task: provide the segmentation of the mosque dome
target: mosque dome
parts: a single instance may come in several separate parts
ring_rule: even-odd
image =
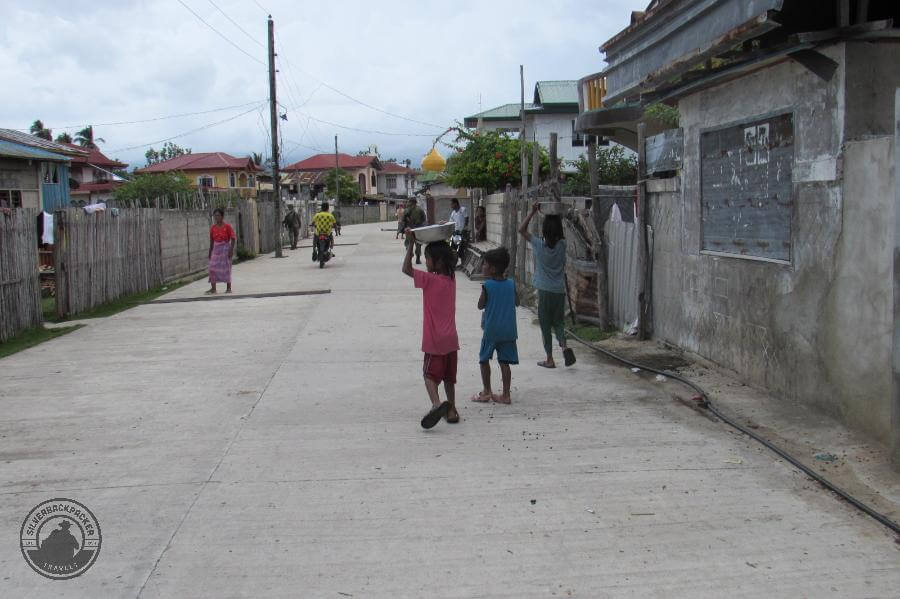
[[[442,172],[446,165],[446,161],[437,150],[433,147],[431,151],[423,158],[421,165],[424,171]]]

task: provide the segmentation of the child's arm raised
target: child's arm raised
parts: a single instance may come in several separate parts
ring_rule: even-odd
[[[404,229],[407,242],[407,249],[402,267],[402,272],[408,276],[413,278],[413,272],[412,259],[415,242],[415,236],[409,228]]]
[[[486,307],[487,295],[486,289],[484,285],[482,285],[480,297],[478,301],[478,310],[482,310]]]
[[[530,222],[533,217],[539,210],[540,206],[540,202],[535,202],[532,207],[531,211],[522,223],[518,231],[529,243],[531,239],[531,235],[528,229]]]

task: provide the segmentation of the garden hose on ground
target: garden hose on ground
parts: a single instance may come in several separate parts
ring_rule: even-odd
[[[760,443],[825,487],[836,494],[856,508],[890,529],[896,534],[900,534],[900,525],[881,513],[868,506],[835,485],[800,461],[762,437],[719,412],[710,400],[708,394],[698,385],[678,375],[657,369],[631,361],[605,349],[596,346],[582,339],[567,329],[567,335],[588,348],[627,365],[661,375],[678,381],[696,391],[699,395],[702,401],[700,405],[709,410],[722,421]]]

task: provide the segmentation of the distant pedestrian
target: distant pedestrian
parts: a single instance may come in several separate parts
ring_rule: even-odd
[[[493,400],[498,403],[511,404],[511,372],[510,365],[518,365],[516,311],[519,301],[514,281],[505,276],[510,260],[509,252],[504,246],[484,253],[483,274],[487,277],[482,286],[481,296],[478,301],[478,308],[482,311],[482,328],[483,332],[479,357],[483,390],[470,398],[476,402],[488,402]],[[492,393],[490,361],[495,352],[500,366],[502,382],[502,395],[496,395]]]
[[[232,261],[236,240],[236,235],[230,224],[224,222],[224,210],[217,207],[214,211],[214,224],[210,227],[209,262],[209,280],[211,287],[205,294],[215,294],[217,291],[216,287],[217,283],[223,282],[227,284],[226,293],[232,293]]]
[[[423,371],[426,389],[432,408],[421,420],[421,426],[429,430],[445,417],[449,423],[459,423],[459,415],[455,405],[455,389],[457,370],[458,337],[455,320],[456,302],[456,283],[454,275],[455,258],[448,244],[444,241],[429,243],[425,248],[425,255],[427,272],[413,268],[412,262],[413,249],[415,245],[415,235],[411,230],[406,229],[407,247],[401,271],[414,279],[414,287],[423,290],[423,321],[422,350],[424,354]],[[440,402],[438,386],[443,383],[447,401]]]
[[[404,214],[404,222],[403,226],[404,230],[408,228],[415,228],[423,226],[426,221],[426,216],[424,212],[418,205],[416,198],[410,198],[407,203],[407,207]],[[415,247],[416,264],[421,264],[421,244],[417,242],[411,242],[408,235],[405,242],[408,247],[412,243]]]
[[[302,224],[300,215],[295,209],[294,205],[288,205],[288,211],[283,221],[284,226],[288,229],[290,240],[291,249],[293,250],[297,248],[297,243]]]
[[[531,235],[528,229],[530,221],[539,210],[540,204],[535,202],[530,213],[519,228],[519,232],[532,246],[534,261],[533,285],[538,291],[538,316],[547,360],[537,363],[544,368],[556,368],[552,355],[552,333],[555,333],[567,367],[574,364],[576,359],[573,351],[567,347],[564,324],[566,297],[565,273],[566,261],[566,244],[560,215],[545,215],[543,222],[541,239]]]
[[[397,231],[394,239],[398,239],[401,234],[402,234],[404,229],[403,225],[404,213],[405,212],[402,204],[398,202],[396,207],[395,214],[397,221]]]

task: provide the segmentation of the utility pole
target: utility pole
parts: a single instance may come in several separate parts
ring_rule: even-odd
[[[280,183],[278,137],[277,128],[278,118],[277,114],[274,39],[274,23],[270,14],[268,20],[268,63],[269,69],[270,113],[273,168],[273,181],[275,208],[274,212],[275,218],[275,226],[274,230],[275,240],[275,258],[283,257],[282,253],[281,232],[282,221]]]
[[[339,204],[339,173],[340,175],[339,166],[338,143],[338,137],[339,136],[335,135],[335,205],[338,206]]]

